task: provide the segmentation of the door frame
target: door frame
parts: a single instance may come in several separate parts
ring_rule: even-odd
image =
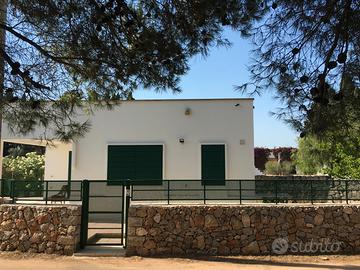
[[[226,142],[222,141],[202,141],[199,143],[198,150],[198,159],[199,163],[198,170],[198,179],[202,179],[202,145],[224,145],[225,157],[225,179],[223,180],[229,179],[227,178],[228,174],[228,145]]]

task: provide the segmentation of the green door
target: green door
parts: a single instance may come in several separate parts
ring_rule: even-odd
[[[218,145],[213,144],[209,145],[201,145],[201,171],[203,184],[208,185],[225,185],[225,145]]]
[[[163,145],[110,145],[108,148],[108,180],[112,180],[112,181],[129,179],[132,180],[136,180],[138,184],[144,184],[149,183],[149,180],[162,180],[163,176]]]

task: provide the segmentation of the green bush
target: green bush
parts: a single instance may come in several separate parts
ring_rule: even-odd
[[[276,161],[268,161],[265,165],[265,173],[271,175],[289,175],[294,173],[295,169],[295,167],[293,163],[289,161],[285,161],[280,163]]]
[[[3,172],[2,179],[10,179],[32,181],[36,181],[43,180],[44,176],[44,172],[45,164],[44,155],[39,155],[35,152],[31,152],[23,156],[19,156],[15,157],[9,156],[3,158]]]
[[[329,143],[321,141],[314,136],[306,136],[308,137],[298,139],[298,145],[299,147],[297,152],[292,155],[296,165],[296,169],[299,174],[308,175],[314,175],[320,173],[324,173],[326,168],[330,162],[330,157],[334,155],[334,151],[331,150]]]
[[[12,179],[21,181],[16,181],[14,188],[14,195],[17,197],[21,197],[42,196],[44,172],[45,161],[44,160],[44,155],[39,155],[35,152],[31,152],[23,156],[8,156],[4,157],[3,162],[3,173],[2,178],[7,180]],[[5,184],[4,192],[6,196],[10,196],[10,181],[6,181]]]
[[[265,173],[271,175],[279,175],[280,173],[280,164],[276,161],[268,161],[267,163],[266,161],[265,168]]]

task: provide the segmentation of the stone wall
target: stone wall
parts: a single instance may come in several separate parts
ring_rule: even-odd
[[[81,206],[45,206],[23,205],[10,205],[2,204],[0,207],[0,251],[15,251],[53,254],[72,255],[78,245],[80,236]]]
[[[134,205],[130,207],[128,223],[128,238],[126,251],[128,255],[139,255],[143,256],[160,255],[192,255],[196,254],[209,255],[237,255],[241,254],[248,255],[252,254],[257,255],[274,253],[274,240],[286,241],[289,249],[285,249],[285,253],[297,251],[291,249],[295,244],[299,246],[311,243],[334,244],[342,244],[339,249],[328,251],[340,253],[355,253],[360,251],[360,206],[333,205],[309,206],[279,206],[273,205],[263,206],[150,206]],[[305,250],[299,252],[312,253],[321,251]]]

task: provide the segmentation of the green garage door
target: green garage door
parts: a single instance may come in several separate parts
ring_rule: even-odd
[[[110,145],[108,148],[108,180],[118,180],[129,179],[138,181],[139,184],[145,184],[151,180],[161,180],[163,177],[163,145]]]
[[[201,166],[202,178],[203,184],[208,185],[225,185],[225,145],[216,145],[212,144],[210,145],[201,145]]]

